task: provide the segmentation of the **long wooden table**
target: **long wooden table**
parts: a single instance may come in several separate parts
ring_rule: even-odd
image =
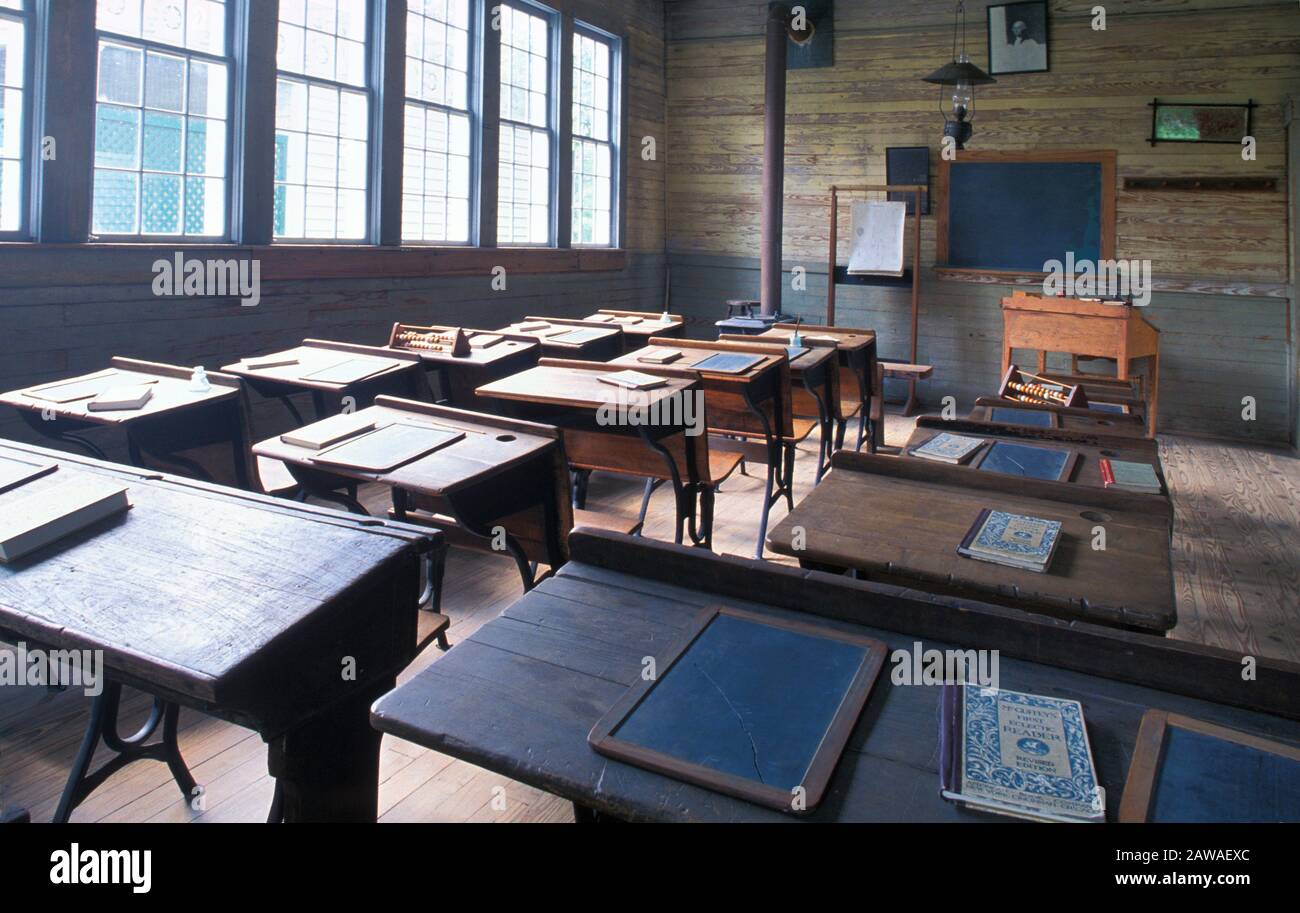
[[[693,542],[704,546],[711,541],[713,490],[705,482],[708,472],[707,442],[702,434],[690,434],[685,413],[671,405],[698,391],[700,381],[692,376],[667,377],[665,385],[642,391],[626,391],[598,379],[617,370],[606,364],[543,358],[537,367],[483,386],[477,393],[487,401],[495,401],[515,418],[556,426],[561,430],[568,465],[580,473],[606,471],[672,483],[676,510],[675,537],[679,543],[688,532]],[[656,421],[631,421],[630,404],[644,409]],[[575,507],[585,506],[581,489],[574,496]]]
[[[642,349],[611,360],[612,367],[666,375],[688,371],[698,375],[707,405],[708,431],[713,437],[711,448],[737,450],[748,460],[767,466],[763,505],[756,544],[756,557],[761,557],[772,506],[784,497],[793,509],[794,444],[810,431],[807,420],[797,423],[793,416],[790,363],[785,350],[768,345],[723,341],[714,342],[653,337],[649,348],[672,348],[682,353],[682,358],[665,365],[641,362]],[[758,355],[760,360],[741,373],[698,371],[694,367],[712,356],[722,354]]]
[[[1059,407],[1013,402],[994,397],[979,397],[968,415],[969,420],[983,422],[1124,437],[1138,440],[1147,439],[1145,419],[1137,415],[1115,413],[1078,408]]]
[[[234,479],[241,488],[250,488],[250,476],[246,453],[248,442],[245,396],[237,376],[216,372],[207,373],[210,387],[205,391],[190,390],[192,369],[115,356],[103,371],[51,383],[59,385],[86,382],[88,391],[98,386],[117,387],[148,384],[154,394],[140,409],[93,412],[86,407],[95,394],[61,404],[40,397],[39,390],[52,384],[44,384],[0,394],[0,402],[15,407],[29,428],[46,439],[77,447],[100,459],[108,458],[102,449],[84,434],[96,428],[118,429],[124,434],[132,464],[143,468],[152,460],[184,470],[193,477],[211,481],[211,473],[183,455],[185,451],[217,442],[229,445]]]
[[[148,757],[169,761],[188,801],[194,782],[181,782],[185,767],[174,747],[177,703],[255,730],[269,743],[268,768],[277,781],[278,806],[272,816],[291,821],[374,821],[377,808],[379,737],[367,724],[368,704],[395,685],[396,675],[416,654],[421,567],[431,553],[440,557],[445,547],[438,532],[388,521],[359,520],[336,512],[0,440],[0,464],[58,462],[57,472],[28,484],[35,491],[71,477],[91,475],[114,479],[129,487],[132,510],[0,568],[0,638],[50,649],[101,650],[109,684],[92,707],[92,722],[70,783],[97,784],[89,766],[106,721],[115,724],[116,693],[125,684],[156,695],[173,751],[166,755],[130,747],[107,765]],[[64,816],[85,794],[66,796],[59,813]],[[342,674],[350,657],[354,676]]]
[[[270,356],[260,356],[228,365],[223,370],[240,378],[261,396],[279,399],[296,422],[295,427],[300,427],[306,423],[290,397],[299,393],[310,393],[315,418],[320,419],[349,407],[353,410],[370,405],[376,396],[383,394],[428,399],[428,386],[420,357],[415,354],[380,347],[306,338],[300,346],[276,354],[296,359],[296,363],[274,367],[250,367],[248,361],[257,362]],[[351,358],[367,358],[391,361],[393,364],[364,379],[349,383],[335,383],[314,379],[310,375]]]
[[[939,796],[938,743],[940,687],[891,684],[892,661],[881,672],[818,809],[806,818],[796,818],[598,754],[587,744],[588,732],[643,674],[646,657],[663,657],[703,607],[723,605],[781,620],[819,619],[839,629],[881,640],[893,651],[940,650],[998,650],[1001,688],[1081,700],[1110,822],[1117,817],[1143,713],[1153,707],[1286,741],[1300,743],[1300,665],[1260,657],[1257,681],[1242,681],[1242,657],[1227,651],[888,586],[580,529],[571,536],[571,562],[431,666],[376,703],[372,715],[375,727],[575,802],[580,821],[598,814],[639,821],[885,821],[987,822],[1002,819],[948,803]]]
[[[542,349],[537,339],[530,337],[511,337],[495,332],[463,328],[470,343],[469,351],[463,355],[454,355],[447,352],[405,348],[394,342],[400,329],[413,329],[424,332],[454,332],[458,328],[435,326],[414,327],[395,323],[387,349],[418,356],[429,372],[439,377],[440,403],[458,408],[473,409],[480,405],[476,400],[475,392],[478,387],[497,379],[525,370],[537,363]],[[475,345],[476,341],[497,336],[504,336],[489,346]]]
[[[606,361],[622,353],[624,349],[624,336],[622,328],[613,324],[595,323],[573,319],[530,316],[523,320],[502,328],[496,332],[522,339],[532,338],[540,343],[543,355],[547,357],[592,361]],[[585,331],[589,338],[581,342],[571,342],[556,338],[573,331]],[[531,329],[524,329],[526,325],[545,322],[547,326]]]
[[[1078,453],[1080,458],[1073,469],[1071,477],[1062,481],[1092,488],[1106,488],[1100,469],[1100,460],[1104,458],[1150,464],[1165,490],[1157,497],[1169,498],[1169,494],[1160,459],[1158,443],[1150,439],[1057,430],[956,419],[949,420],[934,416],[920,416],[902,452],[907,455],[941,433],[982,438],[986,440],[1068,449]],[[962,466],[972,468],[979,454]]]
[[[826,479],[770,533],[768,546],[775,552],[797,558],[805,567],[837,571],[853,570],[870,579],[996,603],[1070,619],[1162,633],[1174,627],[1177,620],[1170,548],[1172,506],[1165,498],[1000,475],[926,461],[838,451]],[[955,551],[984,507],[1062,522],[1062,537],[1047,573],[1037,573],[964,558]],[[1104,549],[1094,547],[1099,528],[1105,532]]]
[[[454,544],[511,555],[527,590],[535,582],[530,560],[556,567],[566,560],[565,538],[573,525],[564,457],[557,428],[381,395],[373,406],[356,413],[358,421],[372,421],[378,427],[396,422],[464,432],[464,437],[427,455],[387,471],[377,472],[315,462],[318,451],[283,442],[279,436],[258,443],[253,449],[258,456],[283,461],[299,484],[318,497],[341,502],[355,513],[366,514],[364,507],[338,490],[345,481],[378,483],[390,488],[395,519],[427,523],[443,530]],[[498,544],[497,526],[503,531]]]
[[[604,325],[616,325],[622,329],[625,351],[631,351],[646,345],[652,337],[666,337],[679,338],[685,336],[685,322],[683,317],[674,314],[608,309],[602,309],[583,319],[588,322]]]

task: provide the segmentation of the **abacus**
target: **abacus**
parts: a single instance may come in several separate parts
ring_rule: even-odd
[[[471,346],[463,329],[458,327],[417,326],[395,323],[390,336],[389,347],[420,352],[444,354],[454,357],[468,356],[471,352]]]
[[[1070,385],[1023,371],[1012,363],[1003,378],[998,394],[1001,398],[1029,404],[1081,408],[1087,408],[1087,401],[1081,385]]]

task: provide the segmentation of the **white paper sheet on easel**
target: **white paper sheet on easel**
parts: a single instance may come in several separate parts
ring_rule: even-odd
[[[904,233],[906,213],[906,202],[854,201],[851,207],[852,244],[847,272],[852,275],[879,275],[902,276],[904,272]]]

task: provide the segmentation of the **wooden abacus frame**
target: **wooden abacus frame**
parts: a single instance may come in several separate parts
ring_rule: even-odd
[[[1015,364],[1011,364],[1002,379],[998,392],[1000,398],[1018,402],[1058,407],[1087,408],[1087,400],[1082,385],[1072,385],[1024,371]]]
[[[390,348],[419,352],[436,352],[457,357],[464,357],[471,354],[471,345],[462,327],[421,326],[404,324],[399,322],[393,325],[388,344]],[[407,337],[423,337],[418,343]]]

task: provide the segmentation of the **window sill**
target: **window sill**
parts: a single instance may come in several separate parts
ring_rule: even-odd
[[[154,262],[160,259],[172,260],[178,253],[189,259],[257,258],[262,281],[387,277],[406,278],[476,276],[491,277],[494,267],[504,267],[508,273],[531,274],[619,271],[627,267],[628,257],[626,249],[596,248],[496,248],[419,246],[381,247],[372,245],[280,243],[268,246],[191,243],[134,243],[38,244],[30,242],[0,242],[0,287],[50,286],[53,276],[57,284],[131,284],[152,280]]]

